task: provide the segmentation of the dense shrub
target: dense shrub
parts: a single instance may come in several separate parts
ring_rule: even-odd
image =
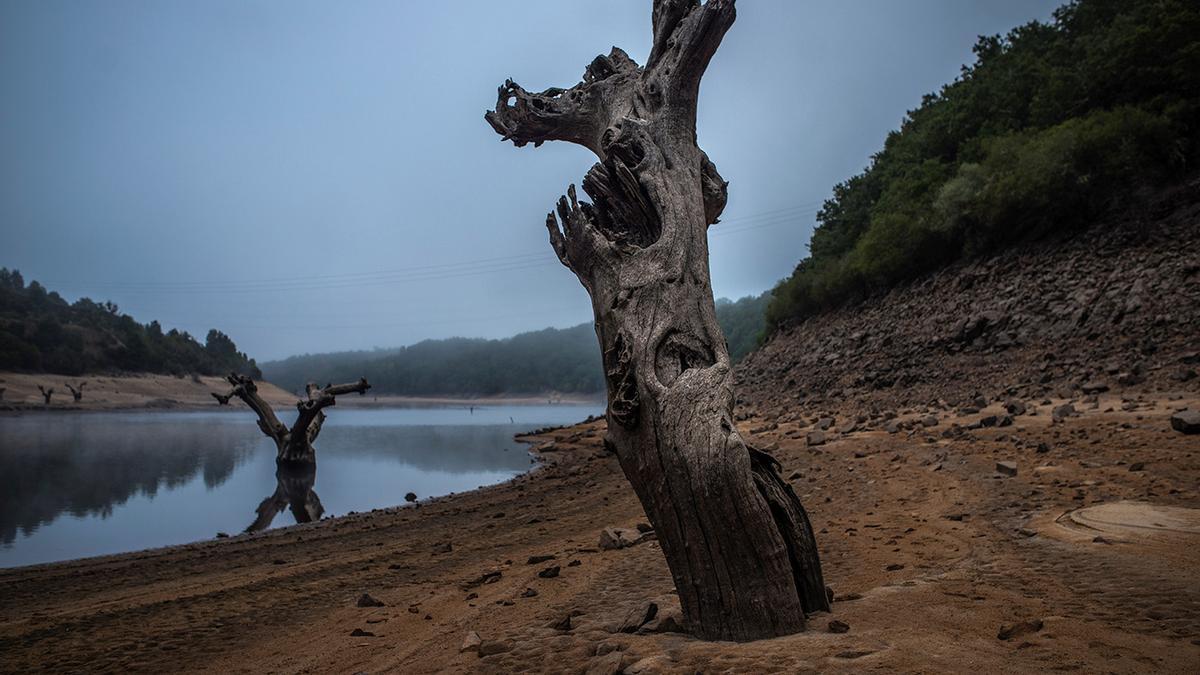
[[[1196,122],[1200,117],[1200,5],[1184,0],[1125,2],[1121,0],[1078,0],[1056,10],[1052,24],[1033,22],[1001,36],[982,37],[975,47],[976,61],[938,94],[927,95],[890,136],[864,172],[838,185],[818,215],[808,257],[773,291],[766,318],[772,328],[887,288],[965,256],[982,255],[1018,241],[1082,227],[1113,206],[1134,199],[1142,188],[1164,185],[1195,169],[1200,153]]]
[[[0,268],[0,371],[46,372],[69,375],[106,371],[148,372],[181,375],[188,373],[216,375],[236,370],[258,378],[262,375],[253,359],[238,351],[232,340],[218,330],[210,330],[203,346],[188,333],[174,330],[164,333],[157,322],[144,325],[121,313],[116,305],[108,302],[101,304],[85,298],[70,304],[56,293],[48,291],[35,280],[26,285],[19,271]]]

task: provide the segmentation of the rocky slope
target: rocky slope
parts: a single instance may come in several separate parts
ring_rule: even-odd
[[[1200,178],[1156,196],[1138,216],[1123,215],[1060,239],[1023,245],[991,258],[952,267],[862,303],[809,319],[779,332],[739,367],[739,392],[752,410],[767,416],[797,406],[859,405],[866,412],[913,404],[939,404],[943,407],[971,406],[980,397],[987,401],[1085,398],[1107,390],[1132,396],[1149,391],[1198,391],[1200,362]]]

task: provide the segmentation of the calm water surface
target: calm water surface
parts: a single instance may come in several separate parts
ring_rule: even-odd
[[[318,438],[316,472],[277,472],[274,443],[262,435],[251,412],[173,412],[35,413],[0,417],[0,567],[10,567],[211,539],[219,532],[233,534],[400,504],[409,490],[424,498],[501,482],[531,468],[525,445],[514,442],[513,434],[546,425],[573,423],[603,411],[600,405],[495,406],[481,407],[366,409],[334,408]]]

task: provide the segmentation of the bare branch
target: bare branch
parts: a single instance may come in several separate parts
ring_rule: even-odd
[[[363,376],[359,381],[352,383],[340,384],[336,385],[330,384],[325,387],[322,391],[325,395],[335,396],[352,393],[356,393],[363,395],[372,387]]]
[[[263,433],[274,440],[280,448],[287,442],[287,428],[280,422],[270,405],[258,395],[257,386],[250,377],[231,372],[225,379],[234,387],[227,396],[236,396],[248,405],[258,416],[258,424]],[[221,401],[221,396],[214,393],[214,397]]]
[[[735,0],[708,0],[702,5],[695,1],[661,0],[655,3],[654,28],[654,43],[647,69],[647,77],[660,77],[664,82],[664,87],[684,95],[689,100],[694,100],[701,79],[713,55],[736,17]]]

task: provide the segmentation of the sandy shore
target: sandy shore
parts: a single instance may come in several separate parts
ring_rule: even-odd
[[[0,571],[0,668],[11,671],[449,672],[713,672],[1194,672],[1200,656],[1200,530],[1188,530],[1187,519],[1137,527],[1089,526],[1063,516],[1079,508],[1128,500],[1189,509],[1200,507],[1200,439],[1170,430],[1170,410],[1199,402],[1160,396],[1123,411],[1116,397],[1055,425],[1046,412],[1018,417],[1011,427],[980,429],[946,439],[940,431],[973,420],[942,412],[937,426],[890,434],[881,430],[833,433],[824,445],[806,446],[806,425],[749,423],[759,444],[772,447],[811,514],[834,599],[833,614],[813,616],[807,633],[746,644],[709,643],[675,632],[613,632],[652,600],[662,616],[678,610],[669,573],[655,540],[612,552],[597,549],[604,526],[633,526],[645,519],[614,458],[601,449],[602,421],[556,431],[533,441],[554,443],[542,469],[502,485],[400,508],[169,549]],[[459,650],[469,632],[478,632],[488,655]],[[996,461],[1014,461],[1018,475],[997,474]],[[380,607],[355,606],[363,592],[385,603]],[[848,633],[830,632],[832,618],[848,624]],[[997,637],[1005,625],[1020,627],[1007,640]],[[925,418],[927,411],[910,409],[900,419]],[[527,565],[532,555],[554,557]]]
[[[209,393],[214,392],[227,393],[231,387],[223,378],[207,376],[193,378],[154,374],[139,374],[116,376],[87,375],[79,377],[43,374],[0,373],[0,387],[5,389],[0,401],[0,410],[65,410],[88,411],[141,409],[218,409],[217,403]],[[294,405],[296,397],[270,383],[259,383],[260,394],[273,405]],[[78,388],[79,382],[86,382],[81,400],[75,401],[67,385]],[[38,387],[54,388],[50,404],[46,404]]]
[[[202,376],[197,378],[150,374],[72,377],[44,374],[0,373],[0,388],[6,389],[0,399],[0,411],[49,410],[97,411],[143,409],[153,410],[234,409],[245,410],[245,406],[234,400],[229,408],[219,408],[210,392],[227,393],[231,386],[220,377]],[[551,399],[543,396],[411,397],[373,394],[369,392],[366,396],[351,395],[338,398],[338,407],[483,407],[497,405],[602,404],[603,396],[557,396]],[[297,401],[298,396],[268,382],[258,382],[259,393],[274,406],[291,409]],[[75,401],[67,385],[78,388],[79,382],[86,382],[81,400]],[[37,385],[54,389],[50,405],[46,405]]]

